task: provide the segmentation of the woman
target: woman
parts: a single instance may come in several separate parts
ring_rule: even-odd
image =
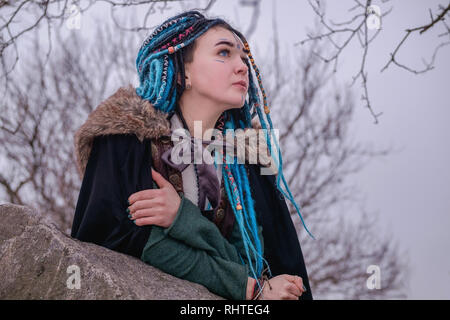
[[[173,134],[183,128],[188,134],[193,157],[195,145],[208,144],[213,136],[224,143],[229,143],[222,133],[230,129],[268,128],[260,109],[258,90],[250,72],[250,62],[256,73],[264,99],[264,112],[272,130],[272,125],[259,74],[244,36],[221,19],[208,19],[196,11],[189,11],[164,21],[142,44],[136,62],[140,85],[136,90],[131,85],[121,88],[97,107],[74,136],[79,174],[83,179],[72,228],[72,237],[104,246],[111,249],[138,257],[147,263],[177,277],[204,285],[212,292],[231,299],[313,299],[301,249],[283,194],[296,205],[289,191],[288,195],[279,187],[280,176],[285,184],[279,160],[277,182],[274,176],[259,174],[263,163],[242,163],[222,151],[214,152],[215,159],[221,157],[223,162],[190,161],[182,163],[173,158],[179,146]],[[260,124],[251,119],[259,115]],[[266,136],[271,155],[270,136]],[[247,153],[255,152],[248,148]]]

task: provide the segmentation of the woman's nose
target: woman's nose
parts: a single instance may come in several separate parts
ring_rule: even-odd
[[[239,62],[238,70],[239,72],[243,72],[247,73],[248,69],[247,65],[244,61],[243,62],[241,58],[240,60],[240,64]]]

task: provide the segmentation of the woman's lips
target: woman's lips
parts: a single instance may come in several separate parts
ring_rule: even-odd
[[[237,86],[245,90],[246,90],[246,87],[243,85],[239,83],[236,83],[232,85]]]

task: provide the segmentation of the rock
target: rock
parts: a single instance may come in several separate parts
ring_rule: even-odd
[[[2,204],[0,208],[0,299],[169,299],[173,300],[184,299],[193,300],[212,299],[217,300],[222,298],[210,292],[203,286],[171,276],[153,267],[134,257],[127,255],[93,244],[79,241],[62,232],[53,224],[41,216],[34,210],[28,207],[9,204]]]

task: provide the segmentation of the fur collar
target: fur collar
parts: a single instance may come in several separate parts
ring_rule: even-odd
[[[78,174],[82,177],[89,158],[93,143],[94,137],[100,136],[118,134],[135,134],[142,143],[144,139],[153,138],[157,138],[163,135],[170,135],[170,124],[167,118],[167,114],[154,108],[152,104],[148,101],[143,99],[137,95],[133,86],[130,83],[128,86],[120,87],[115,93],[99,104],[95,110],[90,113],[86,121],[76,132],[74,138],[74,142]]]
[[[77,169],[80,176],[82,179],[86,167],[95,137],[100,136],[116,134],[135,134],[139,140],[158,138],[162,136],[171,134],[171,127],[170,122],[167,118],[168,114],[154,108],[150,102],[137,95],[133,86],[129,83],[127,86],[121,87],[112,95],[98,105],[96,109],[91,112],[85,122],[76,132],[74,137],[74,141]],[[252,127],[256,129],[262,128],[256,118],[252,122]]]

